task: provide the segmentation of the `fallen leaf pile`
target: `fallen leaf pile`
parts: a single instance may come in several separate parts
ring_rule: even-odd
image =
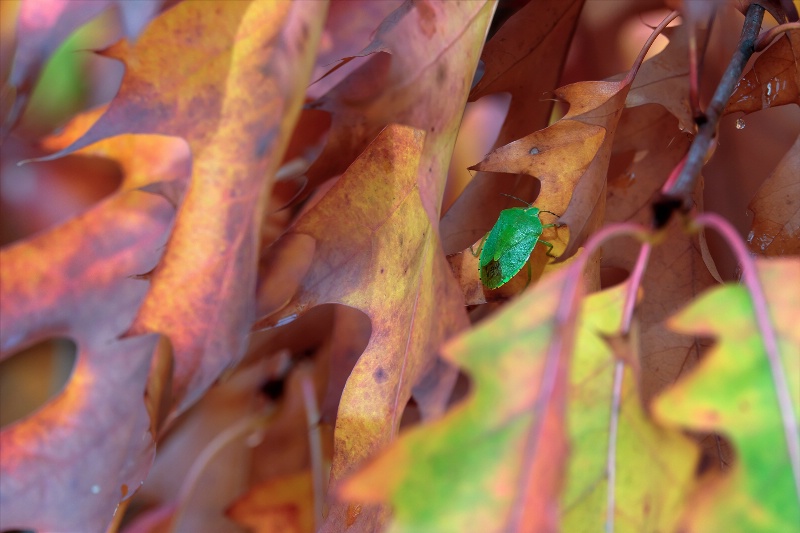
[[[800,99],[799,30],[789,24],[746,68],[720,122],[715,151],[695,185],[692,210],[652,229],[652,205],[695,141],[698,122],[731,56],[750,2],[720,1],[707,14],[678,2],[626,2],[613,9],[596,0],[343,1],[285,2],[20,0],[2,3],[0,202],[0,385],[0,444],[0,529],[66,532],[297,532],[629,531],[633,532],[788,531],[800,521],[800,269]],[[536,245],[526,268],[495,292],[481,285],[476,252],[502,210],[527,203],[556,214],[541,238],[554,244],[555,261]],[[83,110],[64,123],[35,111],[47,95],[89,86],[80,93]],[[796,2],[765,2],[767,27],[797,19]],[[720,212],[733,228],[718,235],[691,222],[705,210]],[[68,48],[77,34],[98,40],[94,51]],[[74,366],[65,368],[53,346],[74,346]],[[119,84],[91,65],[124,70]],[[51,68],[64,84],[42,85]],[[668,28],[667,6],[682,14]]]

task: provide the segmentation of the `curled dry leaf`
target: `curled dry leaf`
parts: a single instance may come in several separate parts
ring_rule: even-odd
[[[792,30],[782,35],[758,57],[752,67],[740,80],[726,108],[725,113],[743,112],[750,113],[771,107],[791,104],[800,105],[800,30]]]
[[[800,182],[798,182],[798,169],[800,169],[800,135],[793,145],[766,181],[762,184],[749,206],[754,214],[753,224],[747,240],[751,250],[755,253],[771,256],[800,254]]]

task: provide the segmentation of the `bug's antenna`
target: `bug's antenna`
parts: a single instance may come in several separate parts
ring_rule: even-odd
[[[517,200],[529,206],[530,208],[533,205],[515,196],[504,193],[500,193],[500,194]]]
[[[500,194],[517,200],[529,206],[530,208],[533,205],[515,196],[504,193],[500,193]],[[540,209],[539,211],[548,213],[560,218],[561,215],[559,215],[551,211],[547,210]]]

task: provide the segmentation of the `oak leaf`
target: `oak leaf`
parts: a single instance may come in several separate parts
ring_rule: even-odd
[[[800,262],[796,259],[757,260],[758,277],[767,300],[767,326],[776,337],[781,368],[776,371],[787,384],[791,413],[781,412],[776,394],[776,375],[768,360],[762,333],[757,326],[754,298],[743,285],[725,285],[708,292],[672,319],[669,326],[680,332],[700,336],[715,336],[716,345],[690,375],[686,376],[656,399],[652,407],[655,418],[663,423],[697,431],[716,431],[728,436],[736,450],[737,461],[731,469],[710,475],[689,499],[689,506],[684,517],[684,529],[691,532],[718,531],[791,531],[800,521],[800,464],[792,462],[791,456],[800,457],[798,426],[800,419],[800,340],[797,326],[800,297]]]

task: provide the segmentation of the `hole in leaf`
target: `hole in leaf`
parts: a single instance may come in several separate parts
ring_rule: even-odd
[[[68,338],[51,338],[31,346],[0,362],[0,427],[4,427],[23,418],[28,416],[46,404],[63,390],[75,365],[77,350],[76,344]]]
[[[10,137],[8,146],[4,146],[3,151],[16,156],[3,158],[0,182],[0,245],[6,245],[62,223],[86,210],[114,192],[122,181],[122,169],[117,163],[105,158],[73,154],[60,159],[17,166],[17,161],[30,157],[36,157],[46,154],[41,150],[32,148]]]

